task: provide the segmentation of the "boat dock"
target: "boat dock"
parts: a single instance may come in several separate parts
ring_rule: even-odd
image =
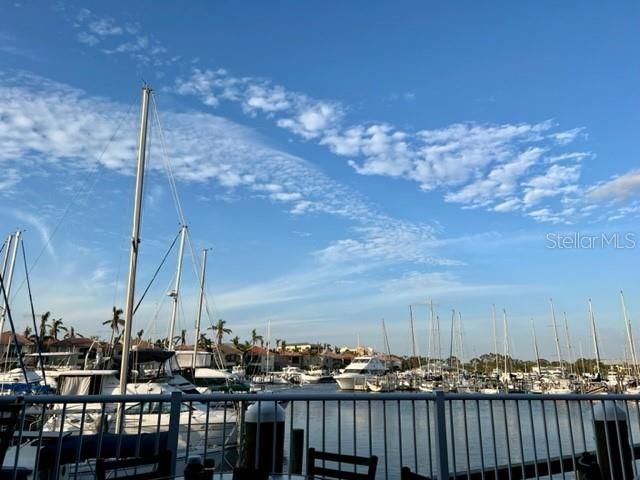
[[[576,478],[574,472],[597,469],[605,479],[633,479],[639,474],[635,459],[640,458],[640,395],[566,395],[415,393],[327,393],[302,390],[294,392],[251,394],[228,394],[116,395],[0,397],[0,410],[19,404],[11,447],[7,442],[2,478],[24,478],[38,471],[36,478],[89,478],[111,458],[150,459],[163,464],[170,478],[182,475],[189,457],[201,457],[212,469],[213,475],[228,475],[236,466],[267,468],[271,473],[300,474],[307,471],[309,450],[376,459],[375,478],[380,479],[400,479],[403,466],[428,478],[455,479]],[[227,419],[213,426],[206,418]],[[337,467],[360,471],[364,468],[343,465]],[[206,412],[204,417],[192,414],[197,410]]]

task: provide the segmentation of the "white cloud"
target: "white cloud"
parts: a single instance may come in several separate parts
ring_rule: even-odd
[[[179,57],[173,57],[168,54],[168,49],[151,36],[138,34],[141,26],[137,23],[128,23],[120,26],[113,17],[105,16],[100,16],[85,8],[80,11],[71,22],[74,28],[78,31],[76,35],[78,41],[91,47],[100,47],[102,52],[107,55],[124,54],[136,62],[142,65],[150,64],[156,67],[168,65],[175,62]],[[157,73],[162,76],[162,71]]]
[[[55,250],[51,241],[51,235],[45,221],[37,216],[25,211],[19,209],[15,209],[10,211],[19,222],[24,222],[24,226],[30,225],[33,226],[40,236],[46,250],[53,259],[57,258]]]
[[[583,134],[584,130],[583,128],[576,128],[568,130],[554,133],[550,136],[560,145],[567,145],[573,142],[579,135]]]
[[[206,70],[194,69],[189,78],[176,80],[175,92],[198,96],[207,105],[216,107],[222,98],[240,102],[244,111],[252,117],[261,111],[279,125],[306,140],[315,140],[337,155],[348,157],[348,163],[360,174],[402,178],[416,183],[423,191],[440,191],[447,202],[460,203],[465,208],[483,208],[496,212],[526,211],[534,205],[568,202],[579,195],[580,169],[574,165],[593,154],[576,151],[558,151],[580,138],[587,138],[582,128],[558,130],[553,121],[500,125],[469,123],[459,123],[437,129],[407,132],[387,123],[345,125],[347,108],[338,102],[314,99],[304,94],[289,91],[264,79],[248,77],[234,77],[225,70]],[[561,172],[557,170],[542,171],[547,163],[571,162],[563,172],[568,176],[565,183],[555,191],[534,186],[541,176],[550,177]],[[306,204],[298,208],[305,210],[313,206]],[[527,215],[540,220],[540,215]],[[234,94],[228,94],[230,84]],[[567,209],[555,210],[568,213]]]
[[[348,109],[338,101],[315,99],[303,93],[294,92],[259,77],[235,77],[223,69],[194,68],[188,76],[175,80],[174,91],[183,95],[195,95],[206,105],[216,107],[223,101],[239,102],[244,112],[252,117],[261,112],[281,127],[306,140],[314,140],[330,149],[336,155],[348,157],[348,162],[359,174],[395,177],[415,182],[423,191],[439,191],[446,201],[463,204],[463,208],[482,208],[501,213],[519,211],[534,219],[547,218],[538,212],[555,211],[554,219],[571,209],[557,207],[578,202],[584,190],[580,185],[580,169],[576,165],[585,159],[595,157],[591,152],[566,150],[576,140],[589,138],[583,127],[558,130],[554,122],[489,124],[459,123],[436,129],[407,132],[385,122],[347,125],[345,120]],[[84,8],[76,17],[74,26],[81,30],[77,36],[81,42],[94,46],[112,37],[125,40],[101,50],[108,54],[126,54],[136,61],[161,66],[176,62],[180,57],[170,57],[168,49],[149,36],[140,34],[140,24],[118,25],[111,17],[99,17]],[[612,198],[625,199],[628,191],[636,189],[636,182],[631,173],[593,187],[588,196],[593,200]],[[295,214],[316,210],[314,201],[301,198],[290,210]],[[243,179],[232,172],[220,173],[220,180],[229,187],[243,184]],[[390,98],[411,101],[416,98],[413,92],[393,93]],[[571,163],[563,170],[542,170],[544,164]],[[297,193],[285,192],[273,200],[298,198]],[[557,182],[556,186],[546,187],[535,185],[544,179],[548,182]],[[566,175],[562,180],[554,175]]]
[[[449,202],[463,203],[472,206],[484,206],[493,204],[502,198],[513,195],[518,187],[518,181],[540,158],[544,152],[541,148],[532,148],[520,154],[510,161],[498,165],[488,172],[486,176],[468,184],[460,190],[446,195],[445,200]]]
[[[90,46],[94,46],[98,44],[100,41],[96,36],[86,32],[79,32],[76,37],[82,43],[86,44]]]
[[[93,33],[97,35],[102,36],[120,35],[123,33],[123,29],[120,26],[116,25],[113,19],[108,17],[104,17],[93,20],[88,23],[88,29]]]
[[[544,174],[530,178],[525,184],[525,193],[523,199],[523,203],[528,207],[540,203],[543,199],[576,191],[578,187],[575,183],[579,180],[580,174],[580,165],[564,166],[553,164]]]
[[[354,238],[335,242],[317,255],[326,261],[362,258],[384,262],[446,263],[447,261],[432,256],[429,243],[434,237],[434,227],[394,219],[378,212],[358,195],[327,177],[305,160],[264,145],[251,130],[212,114],[164,112],[161,117],[168,154],[172,161],[172,170],[177,179],[187,182],[215,182],[229,189],[243,191],[250,195],[264,196],[274,202],[286,204],[293,214],[320,213],[341,217],[353,223]],[[123,105],[87,95],[81,91],[27,74],[5,75],[0,80],[0,164],[24,175],[30,174],[26,164],[41,166],[62,165],[67,169],[91,170],[100,167],[128,174],[132,173],[135,156],[137,116],[132,113],[127,117],[127,109]],[[120,135],[114,135],[124,118]],[[156,162],[150,168],[161,169],[162,165]],[[151,191],[153,198],[161,193]]]
[[[509,198],[494,207],[493,210],[497,212],[508,212],[515,211],[521,208],[522,204],[521,200],[514,198]]]
[[[617,201],[624,200],[640,191],[640,169],[635,169],[601,183],[591,188],[588,193],[591,198],[597,200],[615,200]]]

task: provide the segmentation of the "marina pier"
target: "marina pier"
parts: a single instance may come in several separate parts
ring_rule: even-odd
[[[206,394],[79,396],[29,396],[23,398],[11,442],[4,457],[3,478],[11,472],[15,478],[93,478],[98,459],[162,459],[172,478],[182,475],[189,458],[196,456],[214,465],[213,478],[228,478],[244,453],[246,428],[241,412],[250,403],[255,410],[267,412],[280,407],[284,413],[257,425],[257,436],[268,432],[274,441],[253,442],[252,458],[258,472],[260,459],[272,457],[269,473],[300,474],[307,470],[308,448],[342,455],[378,458],[375,479],[400,479],[401,468],[406,467],[428,478],[476,479],[576,478],[575,472],[596,467],[604,479],[633,478],[639,474],[636,460],[640,454],[640,395],[565,395],[420,393],[336,393],[320,386],[290,392]],[[214,433],[206,421],[187,412],[202,408],[206,418],[215,414],[238,420],[221,424],[222,430]],[[4,395],[0,400],[0,408],[16,403],[16,398]],[[125,411],[122,429],[114,424],[120,409]],[[362,468],[344,464],[337,468],[361,472]],[[62,424],[75,425],[75,429],[61,428]],[[607,426],[598,432],[598,421]],[[303,452],[301,462],[294,459]]]

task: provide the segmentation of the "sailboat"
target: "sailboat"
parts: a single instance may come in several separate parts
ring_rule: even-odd
[[[390,348],[385,323],[383,319],[382,321],[383,333],[386,357],[385,358],[385,372],[382,374],[367,378],[366,383],[366,390],[373,392],[389,392],[394,391],[397,387],[397,379],[395,374],[389,372],[387,365],[387,363],[390,357]]]
[[[182,390],[168,381],[172,375],[174,352],[153,351],[148,358],[141,358],[142,351],[133,351],[137,361],[135,372],[131,367],[131,331],[135,304],[134,299],[140,238],[140,226],[146,147],[148,111],[151,88],[145,84],[142,89],[142,101],[130,253],[123,340],[119,370],[87,370],[67,371],[58,375],[56,382],[59,394],[93,395],[124,394],[166,394]],[[81,405],[66,404],[61,412],[53,411],[44,423],[43,431],[70,432],[62,441],[79,434],[83,435],[107,431],[119,434],[138,434],[148,432],[159,435],[169,427],[170,408],[166,402],[134,402],[125,404],[90,403]],[[215,457],[217,465],[224,465],[227,446],[236,443],[236,411],[223,406],[219,409],[203,403],[192,402],[181,404],[177,459],[186,460],[186,456],[206,453],[206,457]],[[28,452],[39,448],[37,439],[19,446],[19,458],[25,461],[32,457]],[[11,447],[5,456],[5,463],[13,468],[16,447]],[[76,476],[95,471],[92,461],[81,466]],[[144,368],[147,363],[161,364],[162,369]],[[144,374],[151,371],[156,375],[149,380]],[[159,372],[166,372],[167,379],[162,376]]]

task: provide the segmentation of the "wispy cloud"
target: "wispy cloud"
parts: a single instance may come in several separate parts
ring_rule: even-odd
[[[317,257],[331,263],[360,259],[383,262],[415,262],[437,264],[451,264],[456,262],[434,256],[430,244],[437,232],[432,225],[393,218],[380,212],[359,195],[328,177],[306,160],[269,147],[251,130],[212,114],[163,112],[161,116],[168,152],[158,152],[158,159],[166,154],[172,159],[172,172],[181,182],[214,182],[229,190],[264,199],[284,207],[293,215],[324,214],[347,219],[352,225],[351,238],[337,240],[317,253]],[[127,116],[128,106],[90,96],[79,90],[27,74],[0,74],[0,163],[16,172],[16,177],[28,175],[31,169],[26,166],[64,165],[68,169],[83,171],[103,168],[131,175],[135,153],[134,116]],[[123,120],[127,134],[114,135]],[[163,168],[160,162],[150,167],[159,170]]]
[[[402,178],[416,183],[424,191],[441,191],[445,201],[459,204],[466,208],[483,208],[497,212],[522,211],[525,215],[540,203],[551,212],[555,206],[555,219],[569,211],[550,204],[553,199],[570,199],[579,190],[580,162],[591,155],[582,151],[562,151],[585,135],[581,127],[561,131],[553,121],[502,125],[461,123],[434,130],[405,131],[387,123],[366,123],[350,125],[346,121],[348,108],[338,101],[314,99],[305,94],[288,90],[265,79],[233,76],[226,70],[194,69],[190,76],[176,80],[175,91],[180,94],[197,96],[206,106],[217,107],[221,101],[239,102],[248,115],[262,114],[274,121],[277,126],[288,130],[306,140],[325,146],[334,154],[348,158],[348,162],[359,174]],[[558,182],[561,170],[545,167],[550,163],[565,163],[564,175],[556,193],[534,187],[545,176],[555,176]],[[540,221],[547,221],[551,217],[529,216]]]
[[[16,219],[19,222],[24,226],[32,226],[39,234],[48,254],[55,260],[57,260],[57,254],[51,241],[51,237],[49,229],[44,220],[33,214],[19,209],[14,209],[10,211]]]
[[[0,54],[4,54],[19,57],[25,58],[31,60],[36,60],[37,58],[33,50],[32,49],[23,47],[18,45],[16,38],[12,36],[5,33],[0,32]]]
[[[605,185],[585,196],[588,187],[581,182],[582,162],[595,156],[590,152],[573,148],[574,143],[589,139],[583,127],[561,128],[553,121],[521,123],[487,124],[470,122],[453,124],[436,129],[408,131],[386,122],[366,122],[350,124],[348,118],[349,107],[334,99],[316,99],[304,93],[292,91],[267,79],[247,76],[239,77],[222,68],[199,68],[176,80],[172,90],[178,94],[196,96],[206,106],[215,108],[225,101],[238,103],[248,116],[264,115],[278,126],[307,141],[312,141],[327,148],[336,155],[344,157],[358,174],[399,178],[416,183],[421,190],[440,193],[446,202],[458,204],[463,208],[479,208],[503,214],[516,212],[539,222],[574,222],[585,218],[592,203],[604,199]],[[145,55],[145,61],[160,65],[176,61],[167,48],[141,31],[141,25],[119,24],[111,17],[100,17],[85,9],[74,20],[80,41],[100,49],[107,54],[125,54],[136,60]],[[394,100],[413,101],[416,97],[412,91],[391,94]],[[288,192],[274,192],[271,199],[297,199],[297,194]],[[301,199],[292,211],[306,211],[314,206]],[[232,183],[242,181],[230,174],[228,181]],[[548,164],[560,164],[555,168],[548,168]]]
[[[635,169],[614,177],[607,181],[601,182],[590,189],[588,193],[590,197],[596,200],[612,200],[619,201],[624,200],[636,194],[640,191],[640,169]]]
[[[124,54],[137,62],[144,64],[150,64],[157,67],[170,64],[176,61],[179,57],[167,55],[168,50],[157,40],[153,36],[140,34],[140,25],[136,23],[125,23],[121,24],[111,16],[100,16],[88,9],[84,8],[68,19],[77,32],[76,37],[78,41],[91,47],[100,48],[102,52],[108,55],[117,54]]]

